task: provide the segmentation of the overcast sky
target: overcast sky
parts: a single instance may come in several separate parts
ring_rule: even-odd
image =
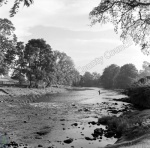
[[[139,47],[133,44],[129,47],[118,53],[113,56],[109,55],[110,51],[118,47],[122,47],[123,43],[120,41],[119,34],[115,34],[113,30],[113,25],[109,24],[102,26],[98,24],[92,27],[90,27],[89,13],[93,8],[99,4],[100,0],[34,0],[34,4],[28,8],[21,6],[21,7],[18,13],[14,18],[10,18],[8,13],[12,5],[12,1],[5,5],[0,8],[0,18],[6,18],[10,19],[16,28],[16,34],[18,37],[18,41],[24,41],[26,44],[28,40],[35,38],[44,38],[51,47],[55,50],[63,51],[72,58],[76,66],[79,70],[98,58],[103,58],[103,62],[101,62],[92,68],[87,69],[91,72],[97,71],[101,73],[103,69],[107,66],[111,64],[116,64],[120,66],[129,63],[135,64],[138,69],[141,69],[143,61],[147,61],[150,62],[150,57],[145,55],[141,52]],[[109,58],[106,58],[106,54],[109,56]]]

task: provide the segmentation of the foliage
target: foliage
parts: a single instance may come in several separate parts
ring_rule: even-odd
[[[144,135],[142,134],[145,134],[149,132],[149,128],[150,127],[146,126],[147,118],[149,118],[149,112],[144,112],[140,114],[139,112],[128,112],[118,117],[114,116],[105,116],[98,119],[98,123],[101,124],[107,125],[109,131],[114,131],[115,133],[120,135],[126,139],[123,140],[134,140],[132,139],[139,137]]]
[[[100,86],[100,79],[101,75],[99,73],[95,72],[92,73],[93,77],[93,82],[94,86]]]
[[[120,67],[114,64],[111,65],[105,68],[102,75],[100,79],[101,84],[104,88],[108,88],[109,89],[113,88],[114,80],[115,76],[119,73],[120,69]]]
[[[15,80],[18,80],[20,85],[22,85],[26,82],[25,75],[21,74],[20,71],[15,70],[12,75],[11,78]]]
[[[143,64],[143,69],[145,69],[141,72],[140,73],[137,80],[136,80],[129,88],[125,89],[126,90],[122,93],[128,96],[130,100],[133,104],[143,108],[150,108],[150,84],[149,67],[149,63],[145,61]]]
[[[117,88],[126,88],[130,86],[131,86],[131,85],[137,77],[138,75],[138,71],[134,65],[132,64],[126,64],[124,65],[120,68],[120,69],[119,73],[115,76],[114,81],[114,87]]]
[[[12,17],[17,13],[21,3],[25,4],[23,5],[29,7],[33,2],[33,0],[15,0],[14,3],[14,4],[10,11],[10,16]],[[8,2],[8,0],[0,0],[0,6],[4,5],[2,4],[7,4]]]
[[[81,77],[78,71],[75,69],[73,73],[73,80],[72,85],[75,86],[79,86],[81,78]]]
[[[143,64],[143,71],[142,69],[139,73],[139,78],[143,78],[147,76],[150,76],[150,66],[149,68],[150,63],[146,61],[144,61]]]
[[[85,72],[85,73],[82,78],[82,86],[91,87],[93,84],[93,75],[89,72]]]
[[[0,19],[0,74],[6,74],[8,72],[9,68],[11,68],[12,65],[14,60],[15,60],[15,47],[16,41],[17,39],[15,34],[14,33],[15,29],[12,23],[12,22],[7,19]]]
[[[25,47],[23,42],[17,42],[16,48],[16,52],[15,54],[16,58],[14,64],[14,70],[12,76],[13,79],[18,80],[19,80],[20,86],[24,81],[25,83],[25,79],[26,75],[25,76],[27,66],[26,62],[24,58],[24,55]]]
[[[72,85],[74,83],[75,85],[79,82],[80,78],[78,71],[76,70],[74,64],[72,60],[66,53],[62,53],[58,51],[54,51],[55,63],[55,67],[53,81],[54,81],[53,83],[63,84],[68,85]]]
[[[122,93],[128,96],[133,104],[143,108],[150,108],[150,86],[149,88],[150,84],[150,83],[146,83],[136,82],[129,88],[127,89]]]
[[[54,71],[54,58],[51,46],[48,44],[46,44],[46,41],[42,39],[33,39],[29,40],[25,47],[24,54],[24,60],[25,58],[27,68],[26,69],[26,75],[28,78],[30,82],[30,86],[32,81],[34,81],[36,86],[38,83],[41,79],[41,81],[45,81],[49,80],[47,78],[48,74]]]
[[[120,28],[122,31],[121,36],[120,36],[123,40],[127,39],[128,35],[129,37],[130,35],[135,43],[140,45],[143,52],[147,54],[149,54],[150,51],[148,50],[150,47],[149,34],[150,36],[150,2],[147,0],[102,0],[98,6],[93,9],[90,13],[90,19],[92,20],[92,24],[98,23],[105,24],[109,22],[113,23],[115,32],[117,33]]]
[[[58,51],[52,51],[52,49],[50,45],[46,43],[46,41],[42,39],[30,39],[26,45],[25,46],[23,42],[17,42],[16,46],[15,47],[15,51],[12,55],[16,58],[13,60],[9,62],[14,65],[13,68],[14,70],[12,76],[13,79],[19,80],[21,86],[25,81],[26,85],[28,80],[30,83],[30,87],[37,87],[41,85],[44,86],[49,86],[53,84],[74,85],[78,85],[80,78],[79,72],[75,69],[74,64],[71,58],[64,53],[62,53]],[[2,74],[3,70],[1,67],[0,71]]]
[[[100,74],[99,74],[95,72],[92,73],[88,72],[84,72],[86,73],[82,76],[81,77],[80,81],[79,86],[88,87],[92,87],[101,85],[99,83],[100,78]]]

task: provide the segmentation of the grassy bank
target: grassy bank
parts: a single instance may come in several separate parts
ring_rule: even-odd
[[[43,89],[30,88],[26,88],[10,87],[0,87],[0,90],[1,94],[6,95],[16,96],[31,95],[39,95],[51,93],[59,93],[64,92],[67,87],[63,87],[65,86],[61,87],[51,87]]]
[[[4,102],[7,101],[5,102],[21,103],[27,103],[34,102],[36,99],[44,97],[49,97],[50,94],[58,93],[62,93],[65,92],[68,87],[60,86],[62,87],[51,87],[44,89],[26,88],[10,87],[0,87],[0,102]]]

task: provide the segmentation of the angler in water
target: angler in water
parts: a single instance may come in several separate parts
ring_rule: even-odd
[[[98,91],[100,96],[101,93],[100,90]]]

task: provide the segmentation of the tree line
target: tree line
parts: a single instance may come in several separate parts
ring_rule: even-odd
[[[80,86],[91,87],[102,87],[108,89],[122,89],[130,87],[137,78],[138,80],[139,75],[138,71],[134,65],[132,64],[126,64],[120,67],[118,65],[112,64],[110,65],[104,69],[102,75],[98,74],[99,73],[95,73],[85,72],[86,73],[82,76],[81,77],[80,82],[78,83]]]
[[[113,64],[105,68],[103,73],[100,79],[101,85],[105,88],[110,89],[114,88],[121,89],[119,88],[123,89],[131,86],[134,81],[138,78],[138,71],[134,65],[132,64],[126,64],[120,67],[117,65]]]
[[[75,68],[75,66],[72,59],[65,53],[57,51],[53,51],[50,45],[46,43],[47,42],[43,39],[33,39],[29,40],[27,44],[25,44],[22,42],[17,41],[17,37],[14,33],[15,28],[11,22],[12,21],[10,21],[6,19],[0,19],[0,43],[1,41],[0,48],[0,75],[6,75],[11,71],[9,70],[13,71],[12,76],[12,78],[18,80],[20,84],[22,84],[28,81],[30,87],[38,87],[38,85],[42,85],[49,86],[53,84],[57,84],[70,85],[77,83],[80,79],[80,77],[79,73]]]
[[[0,75],[7,75],[11,69],[12,72],[12,78],[18,80],[21,86],[24,82],[28,82],[30,87],[38,87],[39,85],[50,86],[54,84],[70,85],[79,86],[91,87],[96,86],[100,86],[108,89],[119,88],[126,88],[130,86],[134,82],[136,78],[146,76],[149,71],[149,63],[144,62],[143,67],[144,70],[139,72],[133,64],[127,64],[120,67],[114,64],[110,65],[111,66],[106,67],[101,75],[95,72],[94,73],[86,72],[82,77],[79,73],[75,67],[73,60],[65,53],[57,51],[52,50],[51,46],[43,39],[33,39],[29,40],[26,44],[22,42],[17,41],[16,35],[14,34],[15,28],[12,23],[12,22],[7,19],[0,19]]]
[[[112,64],[105,68],[103,71],[102,75],[99,75],[101,74],[94,72],[96,73],[84,72],[86,73],[82,76],[81,77],[79,84],[79,86],[92,87],[102,87],[108,89],[124,89],[128,88],[137,83],[141,82],[142,83],[146,83],[144,82],[150,79],[150,69],[149,65],[150,65],[148,62],[144,61],[143,64],[143,70],[138,71],[134,64],[126,64],[122,66],[121,67],[115,64]]]

